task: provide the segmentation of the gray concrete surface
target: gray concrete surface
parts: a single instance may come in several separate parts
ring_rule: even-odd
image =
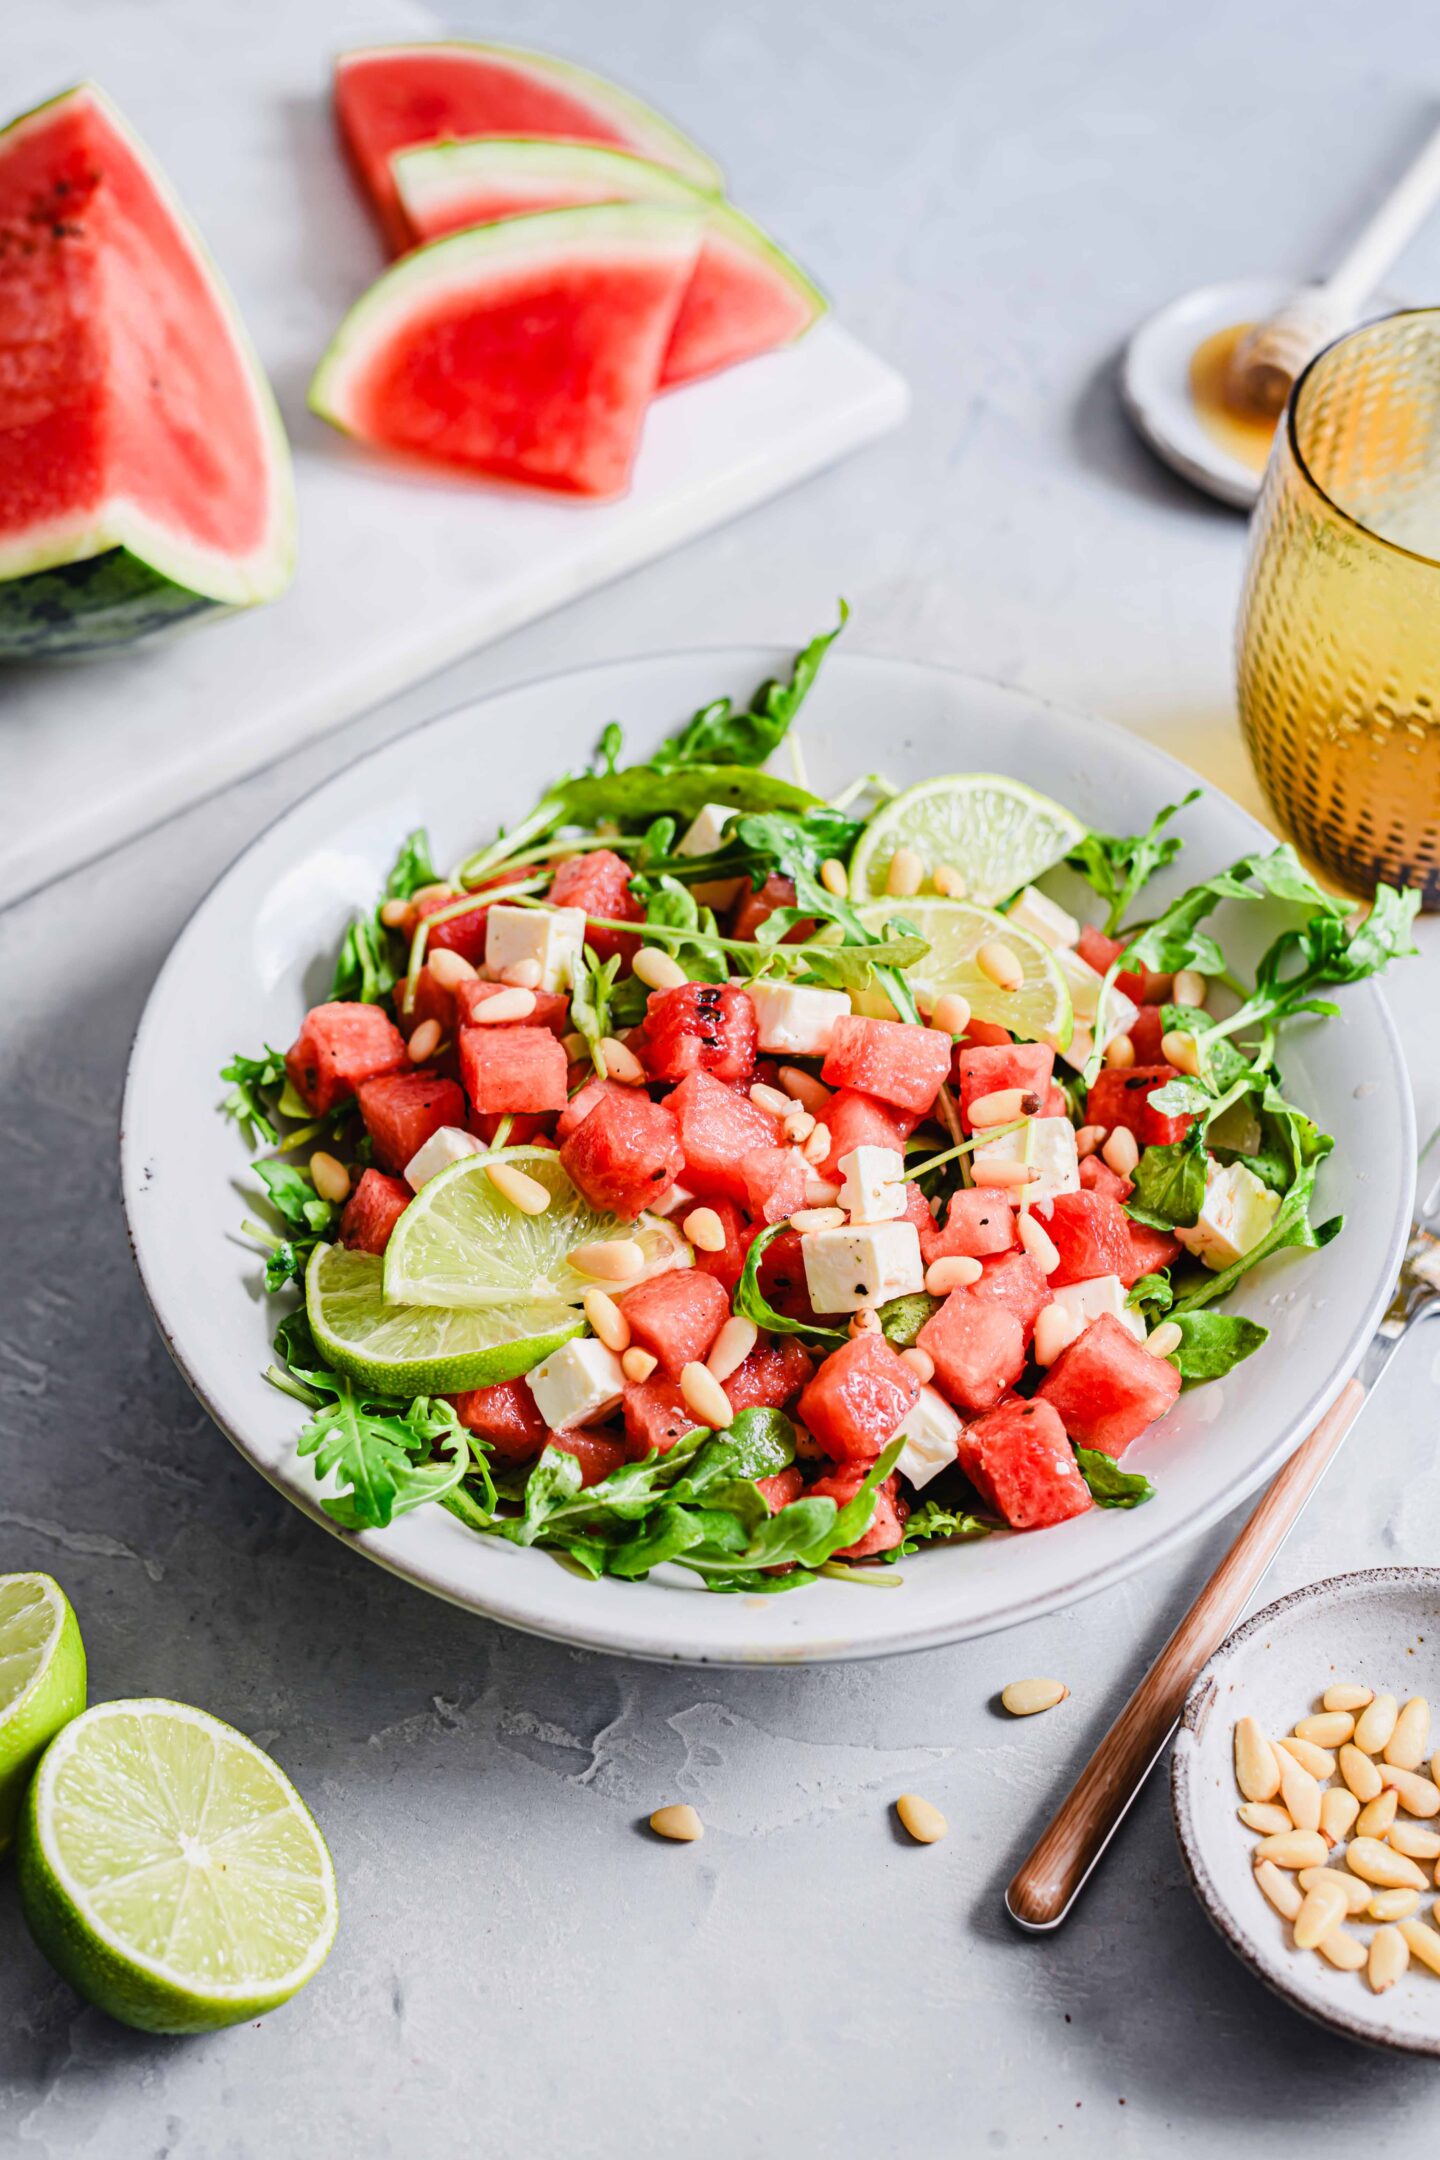
[[[1334,2042],[1264,1995],[1212,1934],[1185,1886],[1157,1778],[1069,1928],[1049,1942],[1018,1939],[998,1904],[1005,1875],[1227,1540],[1224,1528],[1168,1566],[1067,1614],[952,1651],[866,1667],[730,1675],[647,1669],[527,1641],[441,1607],[322,1538],[232,1455],[170,1368],[133,1277],[116,1193],[115,1128],[127,1044],[156,967],[197,896],[261,823],[365,745],[483,688],[630,650],[807,635],[843,589],[855,607],[854,643],[1000,674],[1136,725],[1244,790],[1230,714],[1228,641],[1244,528],[1173,484],[1128,437],[1113,394],[1111,356],[1132,320],[1182,285],[1233,271],[1317,262],[1414,130],[1436,30],[1418,0],[1362,11],[1333,0],[1218,1],[1199,12],[1128,0],[1006,8],[739,0],[710,14],[644,0],[479,11],[455,5],[455,22],[574,51],[648,92],[723,154],[738,195],[816,266],[849,322],[909,372],[917,398],[908,432],[857,462],[476,660],[0,917],[4,1235],[0,1242],[0,1568],[53,1567],[83,1615],[96,1696],[155,1691],[204,1704],[272,1747],[314,1803],[337,1857],[345,1911],[336,1953],[307,1995],[263,2024],[198,2042],[142,2039],[81,2006],[32,1950],[0,1871],[0,2150],[17,2154],[272,2160],[292,2154],[396,2155],[898,2153],[1351,2154],[1360,2140],[1415,2155],[1434,2146],[1436,2070]],[[1412,1342],[1272,1577],[1276,1591],[1343,1567],[1436,1555],[1435,1349]],[[1435,950],[1396,987],[1426,1125],[1436,1118]],[[1005,1680],[1039,1670],[1067,1677],[1073,1698],[1054,1715],[1015,1727],[993,1705]],[[916,1785],[950,1815],[950,1839],[926,1851],[898,1839],[886,1803]],[[698,1848],[659,1846],[639,1825],[669,1797],[693,1798],[710,1828]],[[1429,237],[1400,282],[1424,299],[1440,277],[1440,234]]]

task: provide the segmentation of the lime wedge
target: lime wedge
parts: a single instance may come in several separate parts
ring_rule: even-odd
[[[567,1254],[581,1244],[630,1238],[639,1242],[647,1257],[646,1273],[693,1263],[693,1252],[678,1230],[662,1218],[643,1215],[634,1224],[592,1208],[572,1184],[555,1151],[523,1147],[467,1157],[430,1179],[405,1211],[392,1234],[384,1259],[384,1292],[388,1302],[472,1310],[541,1302],[577,1305],[592,1281],[569,1266]],[[510,1162],[547,1187],[552,1196],[548,1209],[537,1215],[524,1215],[500,1193],[487,1174],[487,1166],[498,1159]]]
[[[976,1017],[1005,1027],[1022,1039],[1050,1041],[1058,1051],[1069,1047],[1073,1030],[1073,1010],[1068,986],[1048,946],[1011,919],[965,901],[920,896],[863,903],[858,911],[867,928],[878,934],[887,921],[902,919],[913,924],[932,949],[905,974],[918,1003],[929,1007],[943,993],[962,994]],[[1000,990],[976,965],[975,953],[991,940],[1003,942],[1022,964],[1025,979],[1017,991]],[[866,1005],[876,994],[866,992]]]
[[[584,1324],[576,1312],[552,1299],[467,1310],[386,1303],[383,1287],[383,1262],[375,1256],[321,1244],[313,1252],[306,1274],[307,1315],[317,1346],[330,1365],[363,1385],[386,1395],[451,1394],[520,1376],[578,1332]]]
[[[21,1907],[38,1946],[79,1992],[113,2017],[144,2030],[171,2034],[208,2031],[256,2017],[286,2001],[316,1973],[333,1943],[339,1915],[331,1856],[305,1804],[278,1766],[244,1735],[204,1712],[162,1699],[101,1703],[71,1721],[46,1751],[21,1818],[18,1853]]]
[[[12,1845],[26,1787],[37,1762],[54,1735],[85,1708],[86,1696],[86,1657],[76,1617],[62,1589],[48,1574],[30,1573],[0,1576],[0,1854]]]
[[[1087,827],[1064,807],[1018,781],[994,773],[938,776],[899,794],[874,814],[857,843],[849,866],[850,890],[857,900],[883,897],[892,857],[901,846],[914,850],[925,867],[923,891],[929,891],[932,871],[943,863],[961,876],[967,897],[982,907],[994,907],[1061,860],[1083,836]]]

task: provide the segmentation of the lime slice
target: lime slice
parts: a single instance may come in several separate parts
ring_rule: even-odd
[[[12,1845],[26,1787],[37,1762],[54,1735],[85,1708],[86,1696],[86,1657],[76,1617],[62,1589],[48,1574],[30,1573],[0,1576],[0,1855]]]
[[[50,1746],[32,1784],[18,1835],[19,1892],[27,1923],[40,1949],[81,1994],[115,2018],[144,2030],[171,2034],[207,2031],[251,2019],[284,2003],[314,1975],[330,1950],[339,1917],[331,1856],[306,1805],[276,1764],[245,1736],[205,1712],[156,1698],[101,1703],[73,1720]]]
[[[874,814],[857,843],[849,866],[850,888],[857,900],[884,896],[891,859],[902,845],[915,851],[926,868],[922,891],[929,890],[932,871],[943,863],[960,874],[967,896],[981,907],[994,907],[1061,860],[1082,839],[1087,827],[1064,807],[1016,780],[992,773],[939,776],[901,793]]]
[[[574,1187],[553,1149],[518,1148],[464,1158],[426,1183],[395,1226],[384,1259],[384,1295],[389,1302],[472,1310],[541,1302],[577,1305],[592,1281],[569,1266],[567,1255],[578,1245],[623,1239],[636,1239],[647,1256],[646,1274],[693,1262],[693,1252],[678,1230],[661,1218],[643,1215],[634,1224],[594,1209]],[[549,1188],[551,1205],[539,1215],[525,1216],[506,1199],[487,1176],[487,1166],[498,1159],[510,1162]]]
[[[977,1018],[1004,1026],[1020,1038],[1050,1042],[1058,1051],[1069,1047],[1073,1030],[1073,1010],[1068,986],[1048,946],[1013,920],[968,902],[920,896],[863,903],[858,911],[867,928],[878,935],[887,921],[902,919],[913,924],[932,949],[905,974],[918,1003],[928,1007],[944,992],[963,995]],[[991,940],[1003,942],[1022,964],[1025,979],[1017,991],[1000,990],[976,965],[975,953]],[[866,1006],[878,993],[865,992]]]
[[[321,1244],[313,1252],[306,1274],[307,1315],[315,1341],[330,1366],[386,1395],[451,1394],[520,1376],[578,1332],[584,1324],[577,1313],[552,1299],[466,1310],[386,1303],[383,1287],[383,1262],[375,1256]]]

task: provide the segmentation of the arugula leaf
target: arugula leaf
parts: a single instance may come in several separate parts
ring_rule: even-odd
[[[1176,834],[1161,837],[1164,826],[1182,810],[1201,797],[1202,790],[1196,787],[1177,804],[1170,804],[1160,811],[1144,834],[1119,837],[1090,831],[1066,858],[1067,864],[1081,873],[1107,906],[1104,934],[1113,937],[1137,896],[1149,879],[1176,858],[1185,844]]]
[[[759,1267],[766,1250],[789,1226],[786,1221],[765,1228],[752,1242],[732,1302],[734,1314],[752,1319],[759,1328],[774,1333],[786,1333],[810,1336],[838,1344],[848,1340],[847,1334],[781,1313],[771,1306],[758,1285]]]
[[[731,972],[725,955],[715,942],[718,935],[715,914],[708,908],[701,908],[688,888],[668,873],[646,873],[632,880],[632,890],[645,906],[647,927],[691,932],[691,940],[684,945],[686,971],[692,981],[726,982]]]
[[[619,952],[603,963],[589,944],[581,947],[580,962],[575,972],[571,992],[571,1026],[585,1038],[595,1071],[602,1078],[607,1077],[604,1054],[600,1047],[602,1039],[615,1036],[622,1024],[615,1015],[617,982],[623,958]]]
[[[412,898],[415,892],[438,881],[425,830],[418,828],[406,836],[389,873],[380,902],[369,914],[354,918],[341,943],[328,996],[332,1000],[378,1003],[388,996],[404,968],[404,941],[381,921],[380,910],[387,900]]]
[[[753,696],[749,711],[737,715],[728,696],[700,709],[685,726],[663,744],[652,762],[660,772],[691,765],[762,765],[784,737],[814,683],[826,655],[848,620],[848,607],[842,599],[836,629],[816,637],[796,657],[789,682],[766,681]]]
[[[220,1070],[220,1079],[232,1082],[231,1091],[223,1100],[222,1111],[240,1123],[250,1145],[278,1145],[280,1134],[274,1122],[275,1100],[287,1080],[283,1055],[266,1045],[264,1055],[258,1059],[237,1054]]]
[[[952,1541],[972,1541],[990,1534],[995,1526],[968,1510],[948,1508],[940,1501],[931,1499],[920,1503],[910,1512],[902,1541],[880,1557],[892,1564],[912,1554],[926,1541],[941,1539]]]
[[[1152,1321],[1166,1312],[1172,1303],[1174,1294],[1168,1270],[1140,1276],[1131,1287],[1126,1296],[1126,1307],[1138,1310],[1146,1307]]]
[[[1104,1508],[1130,1509],[1142,1504],[1154,1497],[1154,1488],[1141,1473],[1125,1473],[1112,1458],[1102,1452],[1077,1447],[1074,1453],[1082,1476],[1097,1506]]]
[[[819,806],[819,799],[807,791],[774,775],[740,765],[694,765],[664,773],[651,763],[619,769],[612,774],[585,774],[560,782],[542,805],[550,830],[571,823],[590,828],[603,818],[624,824],[648,823],[665,814],[688,823],[709,803],[729,804],[742,809],[804,811]]]
[[[341,1210],[318,1195],[309,1176],[286,1164],[259,1160],[251,1166],[265,1186],[268,1200],[292,1234],[274,1245],[267,1258],[265,1284],[268,1292],[276,1291],[292,1280],[300,1281],[315,1245],[330,1234]]]
[[[1197,1123],[1179,1143],[1147,1145],[1133,1172],[1135,1190],[1126,1203],[1126,1211],[1136,1220],[1162,1230],[1194,1226],[1204,1205],[1206,1188],[1206,1158],[1201,1129]]]
[[[1343,1217],[1335,1217],[1318,1226],[1311,1224],[1309,1210],[1320,1165],[1335,1145],[1331,1136],[1321,1134],[1297,1112],[1293,1114],[1292,1141],[1297,1154],[1294,1172],[1267,1235],[1227,1269],[1206,1274],[1177,1298],[1169,1316],[1176,1320],[1228,1294],[1242,1276],[1272,1254],[1288,1248],[1316,1249],[1330,1242],[1343,1226]]]
[[[1182,1341],[1170,1359],[1179,1368],[1184,1384],[1196,1384],[1223,1376],[1267,1341],[1269,1330],[1259,1323],[1239,1315],[1192,1309],[1176,1316],[1175,1324],[1182,1330]]]
[[[901,1349],[914,1347],[921,1329],[945,1301],[922,1291],[897,1297],[877,1309],[883,1336],[894,1346]]]

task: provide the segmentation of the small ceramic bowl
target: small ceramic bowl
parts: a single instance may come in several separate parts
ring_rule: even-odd
[[[1233,1632],[1201,1672],[1187,1700],[1172,1759],[1172,1805],[1180,1848],[1200,1902],[1225,1941],[1264,1983],[1305,2014],[1351,2039],[1408,2052],[1440,2056],[1440,1977],[1415,1964],[1383,1995],[1372,1994],[1364,1972],[1338,1971],[1317,1953],[1294,1950],[1289,1924],[1270,1906],[1252,1880],[1253,1834],[1236,1817],[1241,1800],[1233,1769],[1233,1728],[1238,1716],[1252,1714],[1270,1735],[1287,1734],[1328,1686],[1349,1680],[1405,1698],[1420,1693],[1437,1706],[1435,1745],[1440,1746],[1440,1567],[1370,1569],[1312,1583],[1265,1608]],[[1436,1889],[1422,1892],[1417,1917],[1429,1923]],[[1356,1919],[1346,1924],[1367,1942],[1373,1924]]]

